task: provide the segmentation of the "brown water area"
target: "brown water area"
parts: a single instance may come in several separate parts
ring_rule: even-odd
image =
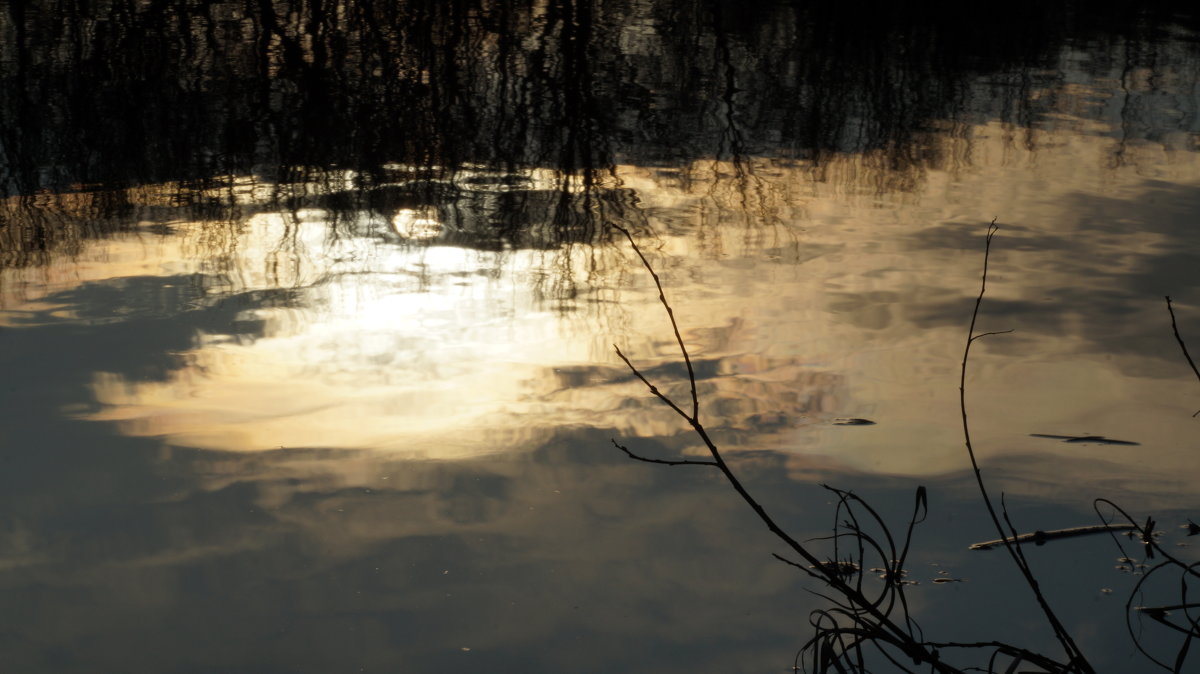
[[[783,547],[714,470],[636,463],[612,445],[662,459],[707,459],[704,442],[627,368],[614,346],[666,395],[689,401],[689,375],[652,278],[615,224],[627,230],[658,275],[693,363],[701,421],[749,491],[800,540],[828,536],[843,515],[825,484],[859,493],[901,535],[922,485],[929,507],[906,561],[908,610],[931,642],[1010,642],[1060,658],[1052,631],[1005,552],[967,549],[995,538],[964,445],[958,381],[991,222],[996,224],[976,334],[964,384],[973,446],[994,501],[1003,499],[1046,596],[1098,671],[1170,671],[1197,609],[1176,609],[1178,630],[1125,607],[1187,603],[1179,588],[1147,582],[1137,539],[1047,535],[1099,524],[1094,498],[1118,503],[1185,564],[1197,559],[1187,525],[1200,517],[1200,382],[1183,349],[1200,352],[1200,20],[1190,3],[1014,3],[986,17],[960,4],[550,0],[294,0],[10,4],[0,14],[0,672],[759,672],[793,667],[825,586],[771,556]],[[956,667],[988,667],[988,651],[946,652]],[[883,659],[871,671],[904,671]]]

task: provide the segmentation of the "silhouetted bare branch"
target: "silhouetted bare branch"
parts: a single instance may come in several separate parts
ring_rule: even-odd
[[[634,453],[626,447],[618,443],[614,440],[611,441],[615,446],[631,458],[640,461],[664,465],[697,465],[714,467],[718,466],[715,462],[702,460],[666,460],[649,458],[638,455]]]
[[[1188,599],[1188,578],[1200,579],[1200,563],[1185,564],[1156,543],[1153,517],[1140,524],[1109,500],[1097,499],[1096,508],[1103,525],[1018,535],[1001,492],[998,510],[989,496],[972,442],[968,420],[965,383],[972,345],[981,338],[1012,331],[974,332],[987,289],[991,244],[998,229],[994,219],[988,226],[980,287],[971,317],[960,370],[960,408],[964,441],[981,497],[1001,539],[972,547],[1004,546],[1021,573],[1066,654],[1065,662],[999,641],[941,642],[927,640],[911,617],[905,595],[904,565],[912,543],[914,527],[925,519],[929,507],[925,487],[919,487],[902,545],[898,545],[882,516],[853,492],[821,485],[837,495],[832,535],[805,540],[830,544],[833,555],[824,559],[784,531],[742,485],[701,423],[695,373],[677,321],[658,276],[628,230],[613,225],[624,234],[654,281],[687,368],[692,405],[690,413],[661,391],[615,346],[617,355],[652,394],[689,424],[709,451],[712,460],[658,459],[640,456],[614,440],[612,444],[634,460],[665,465],[699,465],[716,468],[767,527],[800,561],[773,553],[773,557],[827,584],[832,593],[809,592],[829,602],[829,607],[812,611],[809,621],[815,632],[797,653],[793,669],[826,672],[867,672],[867,650],[877,653],[900,671],[916,671],[905,662],[926,671],[947,673],[974,670],[957,668],[941,660],[941,650],[991,650],[986,671],[1016,672],[1019,665],[1028,664],[1058,674],[1091,674],[1094,670],[1046,600],[1024,554],[1022,543],[1042,544],[1048,539],[1123,529],[1136,536],[1148,560],[1156,556],[1162,560],[1140,578],[1126,606],[1126,626],[1138,649],[1155,663],[1173,672],[1182,670],[1193,639],[1200,638],[1200,617],[1192,614],[1200,605]],[[1133,614],[1145,616],[1186,637],[1171,665],[1156,658],[1141,645],[1130,620]],[[1169,567],[1180,570],[1181,600],[1168,606],[1133,607],[1133,599],[1151,578]],[[880,583],[866,584],[867,559],[879,558]],[[1099,510],[1104,503],[1128,521],[1116,524]],[[1080,441],[1105,441],[1101,436],[1041,436]],[[1166,618],[1171,610],[1183,613],[1183,623]],[[1175,333],[1189,362],[1196,369],[1176,328]],[[1111,440],[1112,444],[1137,444]]]
[[[967,411],[965,383],[971,348],[974,342],[982,337],[1008,331],[991,332],[976,334],[975,329],[987,288],[991,246],[995,234],[999,229],[994,218],[988,227],[985,239],[984,259],[979,293],[976,298],[970,322],[960,370],[960,408],[964,441],[981,497],[1004,546],[1018,568],[1051,626],[1057,639],[1066,652],[1071,671],[1094,672],[1093,668],[1048,603],[1020,548],[1015,529],[1009,520],[1006,508],[1003,517],[1008,526],[1007,531],[988,493],[971,439]]]
[[[1185,358],[1198,379],[1200,379],[1200,371],[1190,355],[1185,342],[1179,332],[1170,296],[1165,296],[1166,302],[1171,319],[1171,323],[1174,335],[1182,351]],[[1199,410],[1191,416],[1195,417],[1200,414]]]
[[[964,671],[941,660],[939,647],[973,648],[966,644],[945,644],[938,646],[924,640],[916,623],[912,620],[904,594],[903,564],[908,554],[915,525],[924,520],[928,507],[925,488],[917,489],[913,514],[909,521],[903,545],[899,547],[882,517],[865,501],[851,492],[824,486],[838,496],[833,535],[820,540],[832,541],[833,556],[825,560],[784,531],[744,487],[699,419],[699,401],[694,370],[672,308],[666,298],[660,279],[628,230],[614,225],[629,241],[643,265],[652,276],[687,368],[692,404],[690,414],[660,390],[615,346],[617,355],[652,394],[689,424],[710,452],[711,461],[655,459],[639,456],[613,440],[613,445],[635,460],[666,465],[702,465],[716,467],[777,539],[783,542],[802,562],[774,554],[775,558],[825,583],[843,599],[813,592],[833,604],[833,608],[814,610],[809,619],[817,633],[798,652],[794,667],[802,670],[810,663],[815,671],[867,671],[865,647],[869,646],[901,671],[914,671],[900,661],[909,661],[924,671],[947,673]],[[1049,672],[1092,672],[1077,650],[1069,651],[1070,661],[1064,664],[1001,642],[987,642],[978,646],[1009,654],[1017,660],[1036,664]],[[864,582],[868,556],[879,557],[882,574],[876,590],[869,589]],[[847,537],[855,542],[849,558],[842,559],[840,541]],[[974,334],[974,315],[967,350],[974,340],[992,333]],[[892,617],[898,609],[902,615],[899,619]],[[987,237],[990,244],[994,221]]]
[[[667,301],[660,279],[637,245],[629,231],[621,226],[613,224],[614,228],[623,233],[629,241],[632,247],[653,279],[658,291],[658,297],[668,316],[678,345],[687,367],[692,404],[692,413],[690,417],[684,416],[693,422],[698,420],[698,410],[699,404],[694,371],[690,356],[679,330],[673,310]],[[634,371],[637,375],[645,381],[644,377]],[[629,363],[622,354],[622,359]]]

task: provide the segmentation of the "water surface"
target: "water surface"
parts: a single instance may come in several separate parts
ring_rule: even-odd
[[[114,2],[92,13],[50,3],[5,15],[0,244],[0,482],[0,658],[21,672],[384,671],[765,671],[788,666],[808,635],[812,582],[769,556],[780,547],[714,472],[631,463],[610,442],[661,458],[702,453],[702,443],[628,372],[614,344],[667,394],[686,400],[687,375],[652,281],[613,224],[627,227],[659,274],[695,363],[702,419],[755,494],[802,538],[827,534],[835,519],[825,482],[862,493],[901,528],[918,485],[929,486],[931,511],[910,562],[912,612],[934,639],[1008,640],[1053,653],[1051,634],[1006,558],[966,548],[994,536],[970,478],[959,419],[958,375],[990,221],[998,223],[979,331],[1009,331],[977,342],[966,381],[972,431],[986,477],[1023,531],[1093,524],[1092,499],[1110,498],[1141,518],[1153,514],[1173,547],[1196,510],[1198,383],[1174,338],[1164,296],[1171,295],[1180,333],[1199,345],[1200,81],[1194,17],[1166,9],[1075,13],[1046,5],[986,27],[952,10],[900,16],[873,6],[863,15],[771,4],[741,14],[721,3],[403,3],[387,10],[364,3],[184,3],[172,11]],[[1119,549],[1098,537],[1028,551],[1050,597],[1098,666],[1122,671],[1148,666],[1125,632],[1123,603],[1137,577],[1113,569]],[[1150,622],[1144,644],[1173,659],[1173,637]],[[1063,442],[1092,435],[1122,442]]]

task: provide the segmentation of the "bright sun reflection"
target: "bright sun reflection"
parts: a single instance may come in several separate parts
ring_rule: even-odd
[[[102,373],[95,381],[96,397],[108,408],[95,418],[118,421],[126,433],[167,437],[175,444],[235,450],[306,446],[388,449],[447,458],[463,453],[503,450],[521,432],[523,382],[537,377],[546,362],[586,362],[589,344],[555,339],[558,315],[541,306],[527,277],[545,262],[535,251],[491,252],[444,246],[383,245],[370,252],[357,241],[330,241],[319,211],[260,215],[249,218],[230,273],[244,289],[294,286],[303,292],[295,306],[262,307],[242,312],[240,320],[260,323],[262,333],[249,340],[218,333],[202,335],[188,358],[188,367],[165,382],[130,382]],[[486,428],[490,448],[479,441]]]
[[[437,219],[436,214],[432,209],[417,210],[404,208],[399,210],[392,218],[392,228],[401,238],[409,240],[417,240],[434,239],[438,237],[442,230],[442,223]]]

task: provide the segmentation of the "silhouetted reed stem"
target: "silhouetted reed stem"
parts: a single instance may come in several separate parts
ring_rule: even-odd
[[[982,475],[970,435],[967,410],[965,380],[971,348],[975,341],[986,336],[1011,332],[1011,330],[975,334],[975,328],[984,296],[986,292],[991,243],[998,228],[993,218],[986,232],[984,258],[980,289],[976,298],[970,322],[960,370],[959,400],[964,440],[979,491],[983,501],[1003,544],[1021,573],[1050,624],[1056,637],[1066,652],[1070,667],[1075,671],[1090,673],[1095,671],[1048,603],[1021,549],[1015,529],[1009,520],[1007,510],[1003,511],[1004,525],[990,497]],[[1001,497],[1003,509],[1003,493]]]
[[[1198,379],[1200,379],[1200,371],[1190,355],[1185,342],[1179,332],[1170,296],[1165,297],[1167,306],[1171,319],[1172,330],[1185,358]],[[1199,410],[1191,416],[1195,417],[1200,414]]]

